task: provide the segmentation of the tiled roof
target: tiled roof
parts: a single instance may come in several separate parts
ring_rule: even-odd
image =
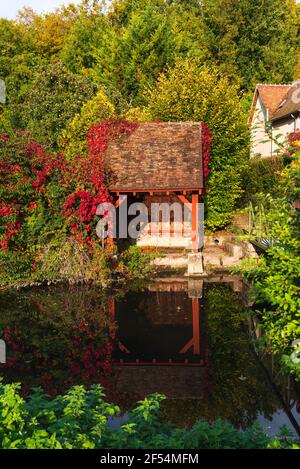
[[[268,111],[269,115],[269,118],[272,118],[275,114],[277,110],[279,105],[282,101],[290,89],[292,85],[283,85],[261,84],[257,84],[257,90],[262,100],[264,105]]]
[[[119,139],[112,141],[109,145],[107,153],[107,163],[114,176],[114,181],[111,185],[110,190],[118,191],[151,190],[202,189],[203,185],[202,144],[201,124],[192,122],[176,123],[139,123],[136,129],[130,134]]]
[[[300,110],[300,82],[295,82],[289,89],[288,91],[280,102],[276,110],[272,116],[272,120],[276,120],[289,115],[296,112]]]

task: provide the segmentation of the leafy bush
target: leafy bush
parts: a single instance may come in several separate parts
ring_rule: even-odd
[[[80,111],[67,126],[60,138],[60,143],[68,159],[76,158],[80,154],[88,152],[88,147],[87,136],[89,131],[92,126],[100,122],[106,118],[112,118],[115,112],[114,106],[110,102],[103,92],[98,92],[96,96],[83,105]]]
[[[250,160],[248,166],[242,171],[242,184],[244,192],[240,200],[242,206],[246,204],[250,201],[255,201],[258,194],[262,193],[276,196],[278,192],[278,187],[280,180],[280,174],[283,169],[284,165],[283,159],[280,157],[275,157],[273,158],[254,158]]]
[[[140,247],[136,246],[130,246],[127,250],[123,251],[120,257],[120,263],[118,269],[119,271],[124,272],[131,278],[142,278],[149,274],[153,269],[151,265],[151,260],[157,256],[153,253],[147,253],[143,251]]]
[[[109,140],[132,131],[136,124],[119,121],[107,120],[91,129],[88,135],[88,154],[79,153],[76,159],[71,162],[64,155],[46,151],[44,147],[32,140],[30,132],[17,132],[9,137],[0,133],[0,285],[11,285],[25,282],[66,280],[72,281],[95,281],[104,284],[109,272],[108,266],[109,250],[101,248],[96,232],[97,221],[96,213],[98,204],[111,200],[107,186],[107,176],[103,161]],[[82,135],[78,127],[79,139]],[[7,266],[4,259],[8,259]]]
[[[127,423],[114,430],[110,428],[109,420],[119,415],[120,410],[118,406],[105,402],[103,392],[100,386],[96,385],[87,390],[82,386],[73,387],[64,395],[60,395],[51,401],[38,387],[26,402],[19,394],[19,385],[15,384],[6,385],[0,384],[0,411],[2,417],[0,423],[0,449],[18,449],[22,448],[31,449],[54,449],[133,448],[178,449],[209,448],[265,448],[269,447],[284,448],[299,448],[293,438],[287,435],[282,435],[279,439],[271,440],[259,426],[255,426],[243,432],[236,429],[229,424],[219,421],[214,424],[198,421],[191,430],[177,428],[169,423],[160,421],[160,402],[165,398],[157,394],[149,396],[139,403],[129,414]]]

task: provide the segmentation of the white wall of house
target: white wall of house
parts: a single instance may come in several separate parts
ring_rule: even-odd
[[[272,130],[272,134],[274,139],[280,141],[278,142],[284,143],[286,140],[288,135],[296,130],[300,128],[300,118],[299,116],[295,118],[288,116],[288,117],[277,121],[273,123]],[[273,153],[275,156],[278,152],[275,150],[280,150],[280,147],[274,143],[273,144]]]
[[[260,99],[258,98],[255,109],[251,126],[251,157],[258,156],[265,157],[276,156],[281,150],[281,146],[276,144],[276,140],[281,143],[285,142],[288,134],[289,134],[300,128],[300,115],[296,117],[296,119],[290,116],[286,118],[277,121],[272,124],[272,139],[266,129],[266,124],[268,120],[267,112]]]
[[[257,101],[253,116],[251,127],[251,156],[261,156],[266,157],[271,156],[272,152],[272,141],[269,136],[266,130],[266,123],[268,119],[267,112],[264,107],[259,96]]]

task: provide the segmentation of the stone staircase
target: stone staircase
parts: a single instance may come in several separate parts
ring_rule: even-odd
[[[237,241],[233,234],[221,232],[213,236],[205,236],[204,247],[202,254],[192,254],[185,250],[171,250],[165,249],[161,250],[161,256],[155,259],[152,263],[156,266],[166,270],[188,270],[188,275],[200,275],[205,272],[209,272],[213,270],[226,270],[230,267],[238,265],[244,258],[259,258],[254,248],[250,243]]]

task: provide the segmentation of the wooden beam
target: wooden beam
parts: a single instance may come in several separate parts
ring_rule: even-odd
[[[121,194],[116,202],[115,207],[118,208],[126,201],[127,197],[127,195],[125,194]]]
[[[119,190],[113,189],[109,190],[110,193],[118,194],[123,193],[131,194],[134,193],[168,193],[166,192],[185,194],[195,192],[203,191],[204,190],[198,187],[190,188],[175,188],[169,187],[171,188],[155,189],[148,188],[142,189],[137,189],[135,188],[130,190],[126,189],[117,189]]]
[[[177,195],[177,196],[180,201],[185,205],[186,205],[190,208],[192,208],[192,204],[191,203],[184,195],[180,194]]]
[[[192,309],[193,331],[193,338],[181,349],[179,353],[183,354],[187,353],[189,349],[193,347],[193,354],[196,355],[200,355],[200,316],[199,299],[193,297],[192,302]]]

